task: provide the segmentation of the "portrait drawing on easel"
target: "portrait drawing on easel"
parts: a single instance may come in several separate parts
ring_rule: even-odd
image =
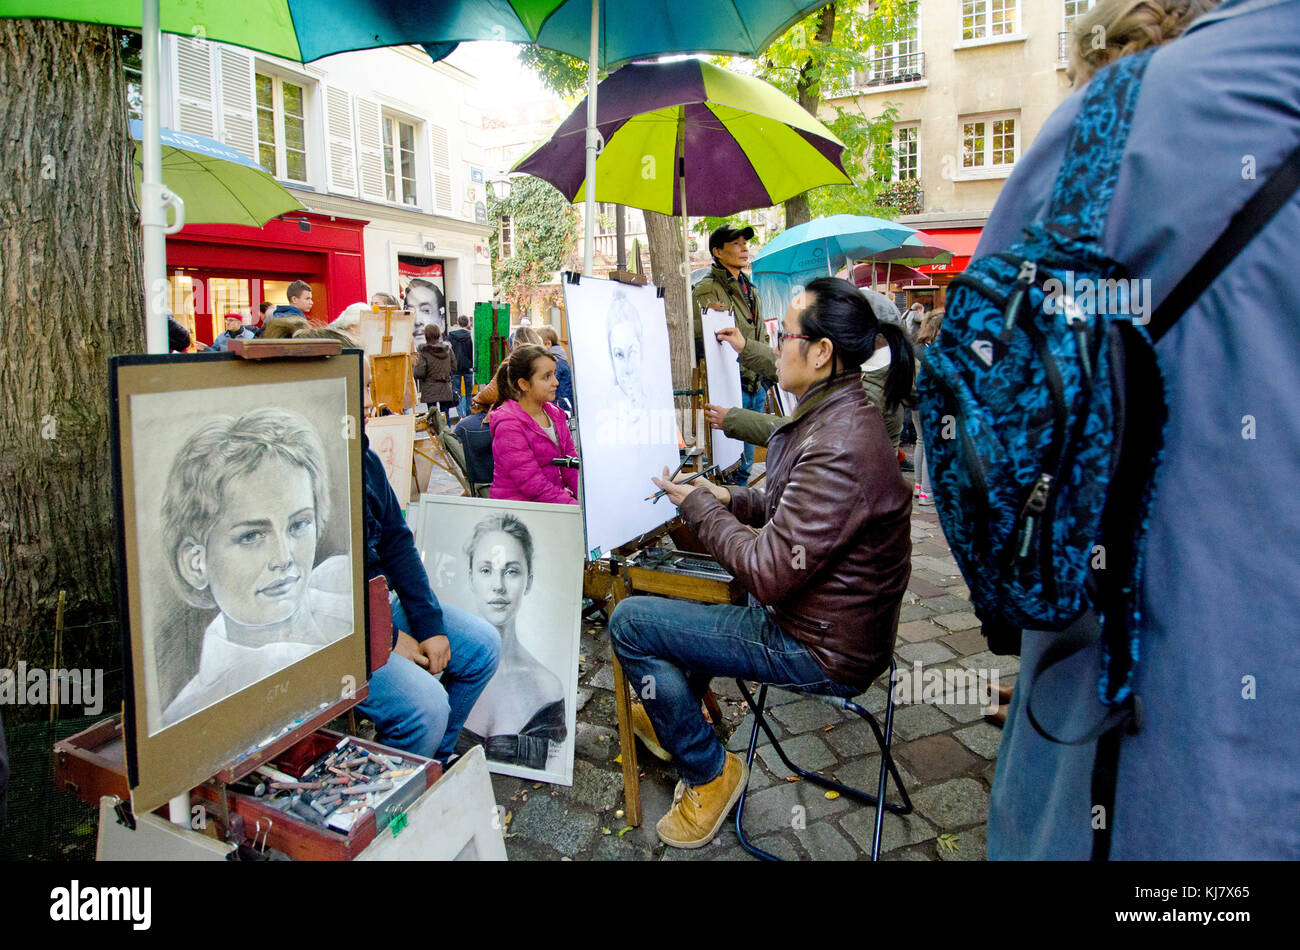
[[[143,757],[201,772],[198,757],[206,754],[221,766],[225,755],[308,710],[339,699],[342,670],[364,682],[363,590],[358,560],[361,550],[359,435],[355,425],[361,361],[354,357],[262,365],[239,359],[115,358],[118,493],[125,555],[125,623],[129,651],[128,724]]]
[[[660,526],[673,516],[668,507],[645,500],[655,489],[649,477],[678,466],[677,430],[665,308],[653,285],[637,286],[584,277],[578,284],[564,283],[577,406],[588,557],[600,556]]]

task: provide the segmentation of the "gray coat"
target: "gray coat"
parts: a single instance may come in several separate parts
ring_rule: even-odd
[[[1300,601],[1300,523],[1294,494],[1300,450],[1300,335],[1295,302],[1300,296],[1295,250],[1300,243],[1300,198],[1295,196],[1158,345],[1170,412],[1146,555],[1142,609],[1148,625],[1135,688],[1144,703],[1145,724],[1121,746],[1111,859],[1300,859],[1300,731],[1293,726],[1300,703],[1300,647],[1294,614]],[[1300,0],[1229,0],[1155,55],[1146,73],[1104,238],[1105,250],[1160,300],[1203,254],[1237,210],[1300,141]],[[988,822],[989,857],[1087,859],[1091,842],[1090,779],[1095,745],[1051,745],[1025,719],[1025,686],[1052,634],[1025,632],[1017,688],[1001,745]],[[1007,182],[976,253],[1004,250],[1045,206],[1081,96],[1076,93],[1056,110]],[[1080,628],[1072,634],[1095,641],[1033,697],[1035,717],[1061,735],[1080,736],[1099,720],[1097,631]]]

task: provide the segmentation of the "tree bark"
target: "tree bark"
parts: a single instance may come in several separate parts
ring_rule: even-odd
[[[796,86],[798,103],[811,114],[817,116],[821,101],[821,80],[820,71],[815,69],[815,60],[810,57],[801,68]],[[811,221],[811,212],[805,193],[789,199],[784,203],[786,229]],[[829,44],[833,35],[837,7],[832,3],[823,8],[813,43]]]
[[[649,211],[644,211],[652,271],[656,285],[664,288],[674,390],[690,389],[691,372],[695,365],[694,327],[685,301],[689,274],[683,274],[684,256],[680,218]],[[688,397],[676,397],[675,402],[683,437],[688,443],[694,440],[694,425]]]
[[[108,355],[142,351],[144,334],[141,236],[131,174],[132,148],[118,35],[110,28],[50,21],[0,19],[0,248],[0,394],[5,422],[0,428],[0,666],[11,666],[19,655],[31,665],[47,663],[58,592],[67,590],[67,626],[115,619],[115,541],[109,440]],[[112,653],[91,654],[115,646],[115,633],[106,625],[99,640],[75,635],[68,639],[63,666],[111,666]]]

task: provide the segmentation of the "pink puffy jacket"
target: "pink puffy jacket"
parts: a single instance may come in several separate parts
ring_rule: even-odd
[[[558,447],[550,439],[534,419],[514,400],[507,400],[493,410],[488,419],[492,440],[494,467],[494,479],[490,489],[490,497],[496,499],[568,504],[577,504],[578,473],[575,469],[554,467],[550,463],[553,458],[576,455],[576,451],[563,411],[551,403],[544,404],[558,438]]]

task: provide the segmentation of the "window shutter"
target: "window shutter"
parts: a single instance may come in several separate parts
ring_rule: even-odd
[[[375,102],[357,96],[356,100],[359,177],[361,198],[383,202],[386,198],[380,106]]]
[[[252,57],[239,50],[223,46],[219,51],[220,73],[221,141],[256,161],[257,157],[257,138],[255,114],[253,67]]]
[[[178,35],[176,39],[176,49],[178,88],[178,131],[210,137],[215,137],[214,121],[215,117],[213,85],[213,74],[210,47],[206,40]]]
[[[435,207],[438,212],[450,215],[453,206],[452,185],[449,148],[447,130],[430,123],[431,141],[431,164],[433,176]]]
[[[358,195],[357,180],[357,161],[353,127],[353,113],[351,97],[345,90],[328,86],[325,90],[328,190],[332,192],[354,196]]]

